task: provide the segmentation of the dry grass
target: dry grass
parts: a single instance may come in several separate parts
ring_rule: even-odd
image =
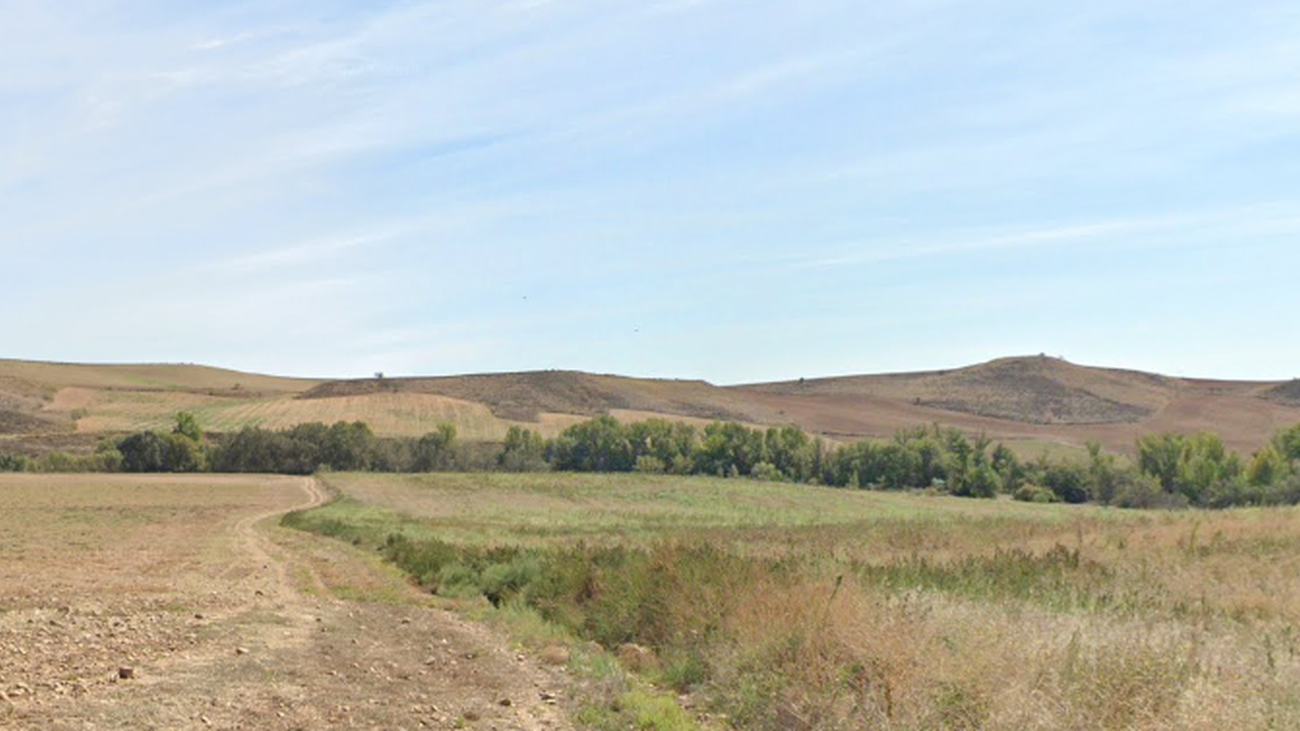
[[[364,421],[382,436],[419,436],[435,430],[442,422],[456,425],[460,438],[470,441],[500,441],[514,422],[498,419],[483,405],[428,394],[408,393],[381,393],[320,399],[301,399],[291,396],[255,397],[220,396],[184,391],[152,392],[71,388],[59,391],[48,410],[52,413],[65,412],[66,417],[77,411],[76,430],[82,433],[122,432],[171,428],[179,410],[194,413],[207,431],[232,432],[247,426],[281,429],[308,422]],[[522,425],[547,435],[555,434],[582,418],[568,415],[544,415],[540,422]]]
[[[582,543],[654,551],[648,563],[691,590],[654,598],[668,665],[697,649],[709,670],[698,689],[744,729],[1235,729],[1300,728],[1300,527],[1300,510],[1256,509],[1208,513],[1134,512],[1092,507],[1042,506],[693,478],[556,475],[448,475],[413,477],[333,475],[330,483],[350,497],[319,514],[376,541],[392,530],[478,546],[519,545],[545,550]],[[704,544],[749,563],[693,563],[688,554],[662,549],[664,539],[683,546]],[[665,635],[664,625],[692,632],[712,628],[684,643]],[[710,566],[731,566],[726,576],[697,573]]]
[[[96,389],[144,389],[209,391],[240,390],[262,393],[298,393],[313,387],[320,381],[261,375],[196,365],[156,364],[130,365],[70,364],[0,359],[0,377],[7,377],[52,388],[78,387]]]

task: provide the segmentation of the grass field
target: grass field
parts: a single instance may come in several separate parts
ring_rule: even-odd
[[[481,588],[515,612],[535,612],[581,637],[612,645],[626,640],[651,646],[659,656],[647,674],[746,728],[1025,729],[1300,729],[1300,513],[1293,509],[1165,513],[833,490],[732,480],[548,474],[391,476],[331,475],[326,480],[342,498],[297,519],[298,525],[380,546],[395,532],[410,537],[388,553],[421,569],[423,582],[442,591]]]

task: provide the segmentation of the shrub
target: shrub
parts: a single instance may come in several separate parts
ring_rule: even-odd
[[[1139,478],[1119,488],[1112,504],[1124,508],[1159,509],[1180,509],[1188,506],[1188,499],[1180,493],[1173,493],[1165,492],[1159,483],[1150,478]]]
[[[1050,503],[1059,502],[1059,498],[1054,491],[1041,486],[1031,483],[1027,483],[1014,491],[1013,498],[1018,501],[1037,503]]]
[[[508,562],[490,565],[481,574],[480,587],[485,597],[495,606],[499,606],[517,596],[533,582],[541,573],[541,564],[535,556],[521,554]]]
[[[634,469],[635,472],[645,474],[662,474],[666,472],[666,467],[663,461],[657,457],[650,455],[642,455],[637,457]]]
[[[1090,495],[1088,473],[1082,465],[1067,463],[1050,464],[1043,473],[1041,478],[1044,486],[1048,488],[1061,500],[1068,503],[1079,503],[1088,502]]]
[[[36,468],[36,464],[28,457],[21,455],[10,455],[0,454],[0,472],[33,472]]]
[[[760,462],[754,466],[750,475],[753,479],[761,481],[778,482],[784,481],[786,476],[780,469],[771,463],[767,462]]]

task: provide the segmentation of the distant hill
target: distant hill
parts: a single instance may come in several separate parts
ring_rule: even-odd
[[[1297,379],[1270,387],[1266,389],[1262,392],[1263,397],[1280,404],[1300,407],[1300,379]]]
[[[1076,425],[1134,423],[1150,417],[1171,401],[1178,385],[1172,379],[1140,372],[1082,367],[1058,359],[1038,358],[1007,358],[959,370],[890,375],[831,378],[740,387],[740,391],[787,396],[828,396],[849,399],[876,398],[907,402],[919,406],[1022,423]]]
[[[299,398],[328,398],[388,392],[433,394],[487,405],[499,418],[523,421],[537,421],[543,413],[589,416],[616,410],[655,412],[704,419],[754,421],[768,415],[747,401],[743,395],[697,380],[667,380],[641,379],[567,371],[528,372],[423,378],[378,379],[326,382],[302,394]]]
[[[852,376],[721,387],[697,380],[644,379],[566,371],[551,371],[415,378],[332,380],[284,378],[192,365],[92,365],[0,360],[0,450],[93,445],[102,435],[169,426],[177,411],[192,411],[210,431],[232,431],[250,425],[281,427],[305,421],[364,420],[386,435],[421,435],[442,422],[454,422],[465,440],[499,440],[511,425],[523,425],[550,435],[591,415],[608,412],[626,420],[659,416],[696,422],[724,419],[760,425],[792,423],[835,440],[888,437],[899,428],[938,422],[1028,448],[1075,448],[1092,439],[1118,451],[1128,449],[1138,435],[1161,431],[1216,431],[1234,448],[1249,452],[1261,446],[1277,429],[1300,422],[1300,382],[1256,382],[1185,379],[1127,370],[1083,366],[1047,357],[1018,357],[947,371]]]

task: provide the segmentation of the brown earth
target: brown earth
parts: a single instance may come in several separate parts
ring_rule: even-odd
[[[314,480],[259,477],[131,477],[7,476],[0,481],[0,729],[372,729],[463,728],[535,730],[570,727],[554,697],[564,697],[565,676],[509,651],[498,635],[430,605],[431,600],[374,558],[340,542],[278,528],[275,518],[287,510],[318,504],[326,496]]]
[[[697,418],[748,421],[757,420],[754,405],[727,391],[700,380],[668,380],[640,379],[566,371],[531,372],[425,378],[378,379],[327,382],[304,393],[298,398],[328,398],[380,392],[429,393],[488,405],[499,418],[536,422],[543,413],[595,415],[615,410],[652,412]]]
[[[792,423],[837,441],[888,437],[900,428],[939,423],[1028,447],[1077,446],[1094,439],[1112,450],[1129,450],[1138,435],[1164,431],[1219,433],[1232,448],[1249,453],[1264,444],[1276,430],[1300,422],[1300,382],[1215,381],[1169,377],[1134,371],[1082,366],[1047,357],[1007,358],[962,369],[917,373],[851,376],[723,387],[696,380],[656,380],[563,371],[332,381],[276,378],[194,366],[86,366],[0,361],[0,451],[23,443],[15,437],[43,434],[42,444],[63,433],[97,434],[167,427],[178,410],[193,411],[210,431],[233,431],[248,425],[284,426],[303,420],[364,420],[384,435],[420,435],[446,420],[456,424],[464,440],[500,440],[509,426],[523,425],[551,436],[578,419],[606,412],[622,418],[670,417],[695,422],[724,419],[760,425]]]
[[[1291,406],[1300,406],[1300,378],[1274,386],[1263,391],[1262,395],[1266,398],[1280,404]]]

